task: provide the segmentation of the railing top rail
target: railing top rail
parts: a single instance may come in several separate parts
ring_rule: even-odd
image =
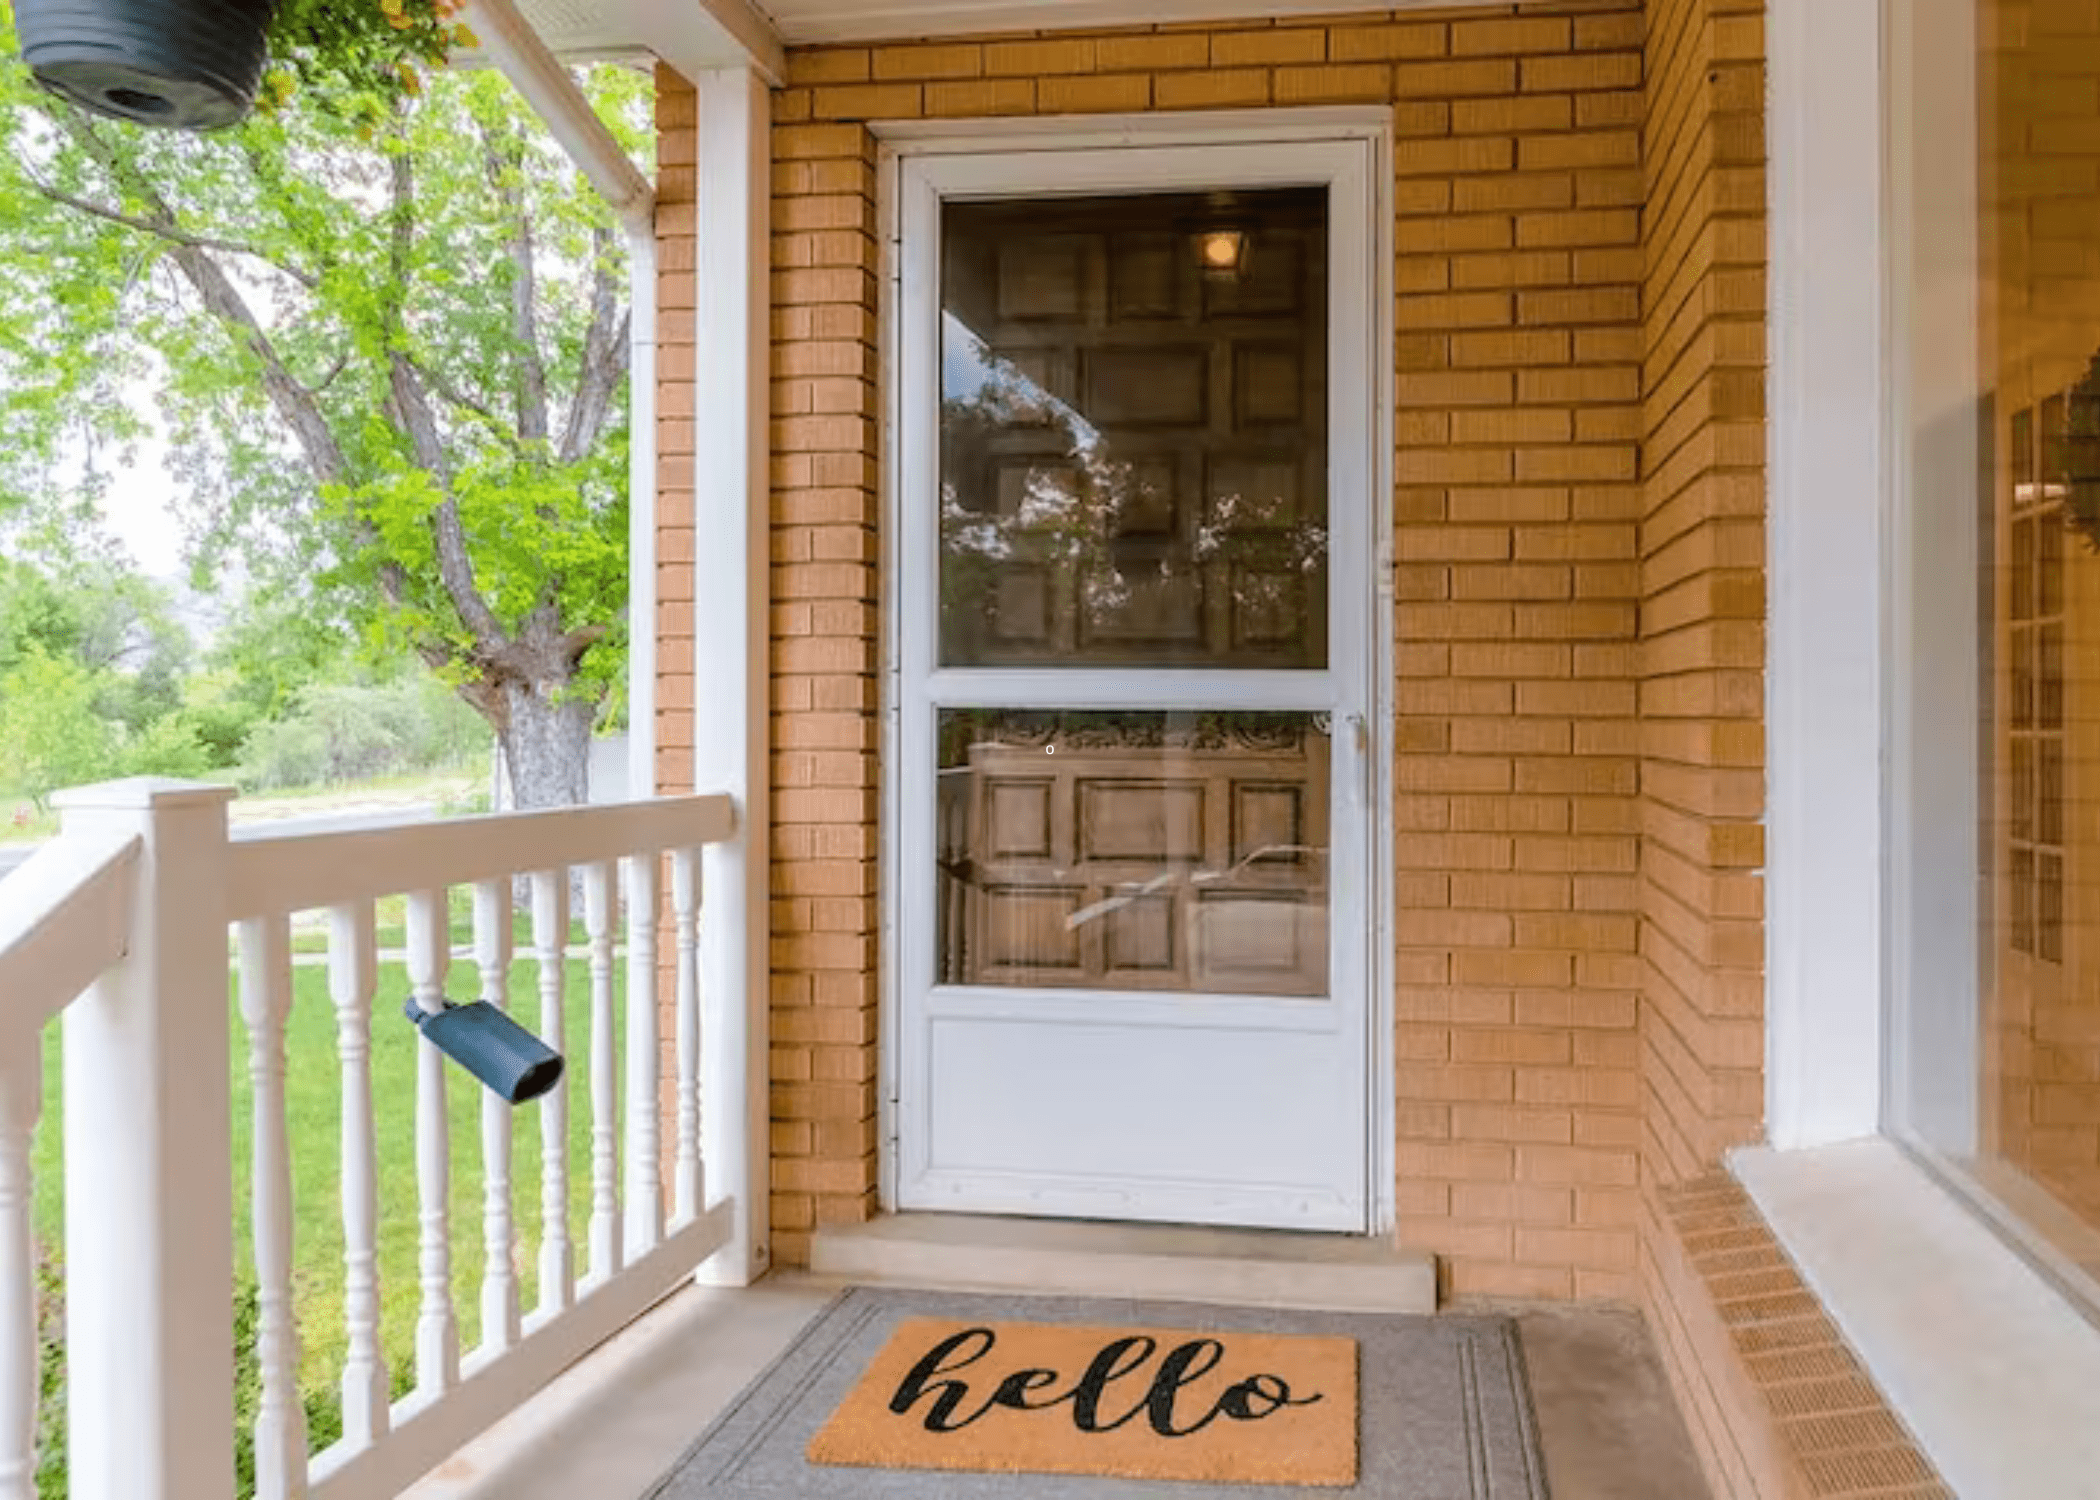
[[[435,888],[726,840],[735,832],[734,802],[727,795],[714,794],[522,813],[499,814],[371,829],[323,833],[282,833],[260,824],[238,832],[230,850],[228,920],[242,920],[337,904],[364,897]]]
[[[42,1025],[67,1006],[106,969],[124,956],[143,838],[128,832],[74,832],[47,843],[0,883],[0,1037],[10,1042]]]

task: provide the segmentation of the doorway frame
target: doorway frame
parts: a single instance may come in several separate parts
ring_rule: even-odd
[[[878,1203],[883,1212],[896,1212],[900,1164],[901,1025],[905,791],[899,765],[902,724],[904,602],[898,583],[906,524],[900,438],[905,397],[896,374],[907,312],[901,295],[902,165],[907,159],[937,155],[1039,152],[1069,161],[1078,155],[1184,146],[1243,153],[1251,184],[1266,180],[1254,164],[1277,148],[1335,141],[1362,143],[1369,155],[1362,205],[1369,231],[1368,453],[1363,456],[1370,503],[1371,578],[1356,577],[1368,639],[1357,654],[1369,676],[1363,692],[1371,731],[1368,803],[1371,813],[1362,908],[1369,918],[1370,940],[1364,953],[1365,1203],[1369,1234],[1388,1235],[1396,1228],[1395,904],[1393,786],[1396,620],[1393,569],[1393,309],[1392,134],[1389,108],[1344,106],[1078,117],[1037,117],[876,123],[878,216],[881,227],[878,327],[883,413],[881,576],[883,580],[882,753],[878,1055]],[[1015,183],[1016,192],[1053,191],[1072,180],[1052,165],[1042,176]]]

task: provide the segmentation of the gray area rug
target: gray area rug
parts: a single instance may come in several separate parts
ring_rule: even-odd
[[[1549,1500],[1516,1326],[1509,1318],[1318,1313],[1158,1301],[1000,1296],[854,1287],[816,1317],[778,1360],[746,1387],[644,1500],[1107,1500],[1261,1500],[1265,1497],[1376,1496],[1384,1500]],[[1014,1320],[1344,1336],[1359,1341],[1359,1481],[1349,1488],[1194,1483],[1076,1476],[853,1468],[809,1464],[803,1451],[901,1320],[915,1316],[991,1321]]]

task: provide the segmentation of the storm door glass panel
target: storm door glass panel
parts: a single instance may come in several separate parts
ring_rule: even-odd
[[[1324,189],[950,203],[941,212],[940,622],[937,660],[942,667],[1076,666],[1319,669],[1328,666],[1327,205]]]
[[[1329,742],[1323,715],[1285,712],[1044,712],[964,708],[938,714],[938,979],[949,984],[1323,997],[1329,990],[1328,820]]]

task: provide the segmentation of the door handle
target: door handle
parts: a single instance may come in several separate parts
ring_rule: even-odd
[[[1361,712],[1351,712],[1345,718],[1354,766],[1354,786],[1358,810],[1368,813],[1373,803],[1370,736],[1367,720]]]

